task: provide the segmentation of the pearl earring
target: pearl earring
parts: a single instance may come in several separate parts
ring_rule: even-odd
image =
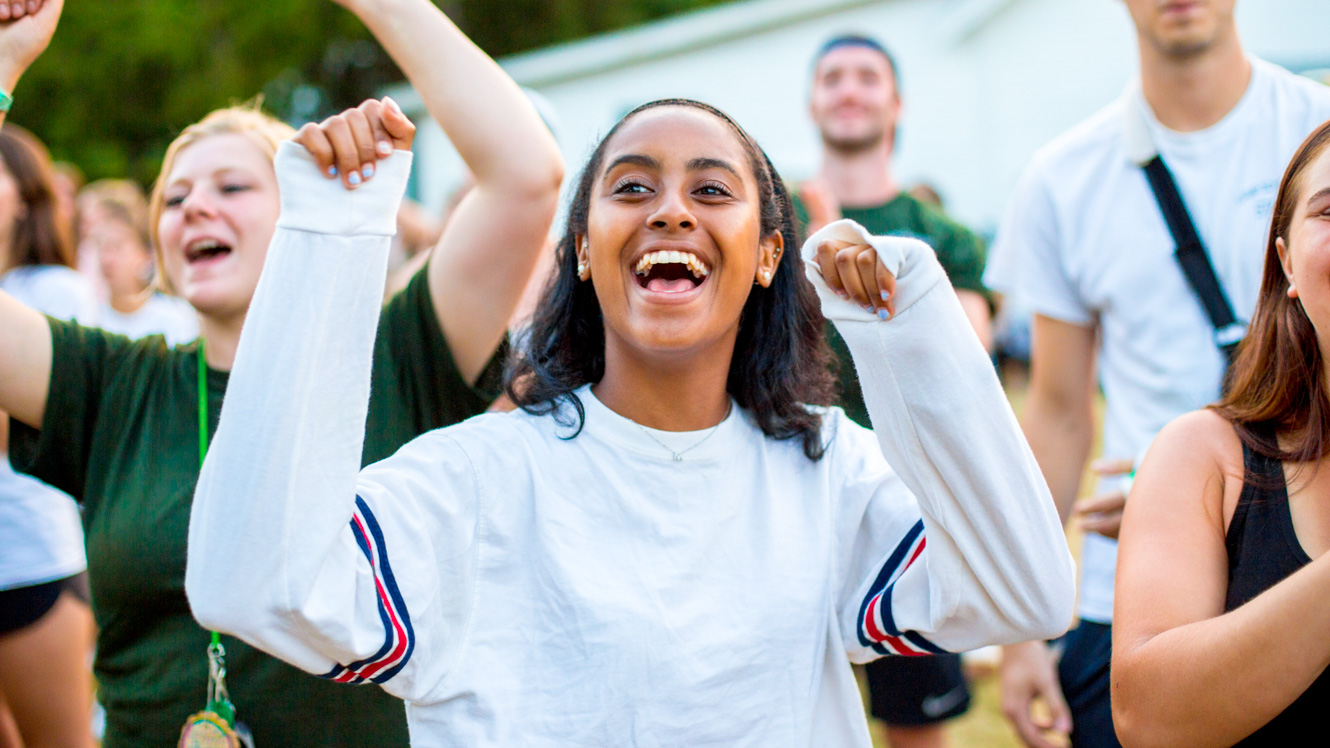
[[[587,281],[590,277],[590,271],[589,266],[586,262],[580,261],[577,264],[576,272],[580,280]]]

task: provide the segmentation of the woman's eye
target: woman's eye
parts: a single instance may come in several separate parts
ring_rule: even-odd
[[[697,193],[707,196],[731,196],[730,191],[722,184],[715,182],[708,182],[698,186]]]
[[[227,184],[222,186],[221,190],[223,194],[232,194],[249,190],[251,186],[243,184]]]
[[[172,208],[180,206],[184,202],[185,196],[183,195],[174,195],[166,197],[163,205],[168,208]]]
[[[625,181],[616,185],[614,189],[614,194],[644,194],[649,191],[646,185],[636,181]]]

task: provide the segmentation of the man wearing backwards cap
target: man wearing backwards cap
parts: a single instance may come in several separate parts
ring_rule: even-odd
[[[828,41],[816,55],[808,109],[823,141],[823,163],[818,177],[802,186],[795,204],[806,236],[829,222],[845,217],[857,221],[875,235],[902,234],[918,237],[932,246],[952,282],[973,325],[987,348],[990,340],[990,309],[981,281],[984,258],[983,243],[976,235],[900,189],[890,170],[900,106],[895,62],[885,48],[874,40],[859,36],[841,36]],[[971,697],[962,676],[959,654],[928,657],[886,657],[867,665],[872,714],[886,723],[889,742],[893,748],[938,748],[944,744],[942,722],[966,711]],[[848,348],[829,323],[827,337],[840,362],[839,403],[850,417],[865,427],[871,427]]]
[[[1117,536],[1130,470],[1167,422],[1218,399],[1225,364],[1217,333],[1174,256],[1175,244],[1141,165],[1157,153],[1169,170],[1237,319],[1249,320],[1256,301],[1273,199],[1286,162],[1306,135],[1330,115],[1330,90],[1243,53],[1234,18],[1235,0],[1123,0],[1137,30],[1140,75],[1117,100],[1038,151],[1013,194],[997,235],[985,280],[995,289],[1021,297],[1034,312],[1031,383],[1021,423],[1064,520],[1074,512],[1084,530],[1077,626],[1067,635],[1059,661],[1042,641],[1006,646],[1001,669],[1004,711],[1028,746],[1051,747],[1048,732],[1069,733],[1073,746],[1117,747],[1110,706],[1111,631]],[[1092,396],[1097,383],[1105,395],[1103,453],[1096,496],[1073,507],[1094,435]],[[1030,705],[1041,699],[1047,718],[1033,717]]]

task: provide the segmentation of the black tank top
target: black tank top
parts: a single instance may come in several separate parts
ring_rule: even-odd
[[[1234,610],[1300,569],[1311,561],[1297,539],[1292,520],[1284,477],[1282,463],[1256,453],[1244,444],[1243,449],[1246,480],[1226,536],[1229,570],[1225,612]],[[1302,744],[1308,736],[1323,733],[1330,700],[1330,669],[1323,672],[1299,698],[1267,724],[1237,744],[1241,746],[1285,746]]]

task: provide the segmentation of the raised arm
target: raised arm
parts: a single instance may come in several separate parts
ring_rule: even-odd
[[[390,240],[410,167],[410,153],[400,150],[379,162],[377,175],[354,191],[326,178],[303,146],[284,142],[275,160],[283,208],[239,344],[219,427],[202,470],[191,511],[185,586],[194,614],[203,625],[235,635],[314,674],[347,683],[376,682],[405,699],[433,680],[420,669],[445,666],[422,632],[438,629],[437,619],[452,608],[435,604],[441,571],[433,561],[431,542],[438,538],[416,501],[422,482],[433,489],[466,484],[466,459],[448,460],[437,445],[426,457],[392,458],[404,467],[360,474],[374,344]],[[389,135],[411,124],[389,112],[381,122]],[[319,148],[317,127],[301,130],[300,141]],[[429,479],[413,483],[409,477],[429,470]],[[465,516],[449,524],[465,533]],[[446,472],[450,465],[462,471],[462,478]],[[366,105],[360,113],[383,111]],[[430,517],[444,513],[433,504]]]
[[[33,428],[40,426],[45,409],[51,372],[52,344],[49,326],[42,316],[0,291],[0,409]],[[46,48],[54,32],[62,10],[63,0],[45,0],[33,13],[27,13],[27,5],[15,21],[8,12],[0,20],[0,88],[12,96],[20,77]],[[6,113],[0,112],[0,126],[5,121]]]
[[[1224,613],[1228,580],[1225,517],[1236,503],[1243,479],[1242,449],[1233,427],[1212,411],[1199,411],[1175,420],[1156,437],[1138,472],[1123,520],[1115,593],[1112,676],[1114,725],[1123,743],[1135,746],[1230,746],[1251,733],[1288,707],[1330,664],[1330,554],[1323,555],[1238,608]]]
[[[428,263],[430,289],[443,332],[462,376],[471,383],[480,375],[505,335],[508,322],[533,271],[557,207],[563,165],[556,142],[521,89],[428,0],[338,0],[362,19],[413,83],[432,117],[439,123],[474,176],[476,185],[456,208]]]
[[[931,248],[918,240],[870,237],[858,224],[840,220],[812,236],[804,246],[807,274],[821,296],[824,314],[833,321],[851,349],[880,447],[890,464],[917,499],[923,516],[920,530],[889,541],[876,568],[859,570],[865,575],[842,615],[848,641],[865,645],[856,657],[902,649],[890,643],[903,640],[906,654],[940,650],[961,651],[986,644],[1011,642],[1060,634],[1071,621],[1074,592],[1072,559],[1045,484],[987,358]]]
[[[35,12],[28,12],[32,5],[27,3],[16,13],[0,13],[0,88],[12,96],[21,77],[31,65],[47,48],[57,26],[63,7],[63,0],[41,0],[36,5]],[[0,125],[5,120],[5,113],[0,112]]]

